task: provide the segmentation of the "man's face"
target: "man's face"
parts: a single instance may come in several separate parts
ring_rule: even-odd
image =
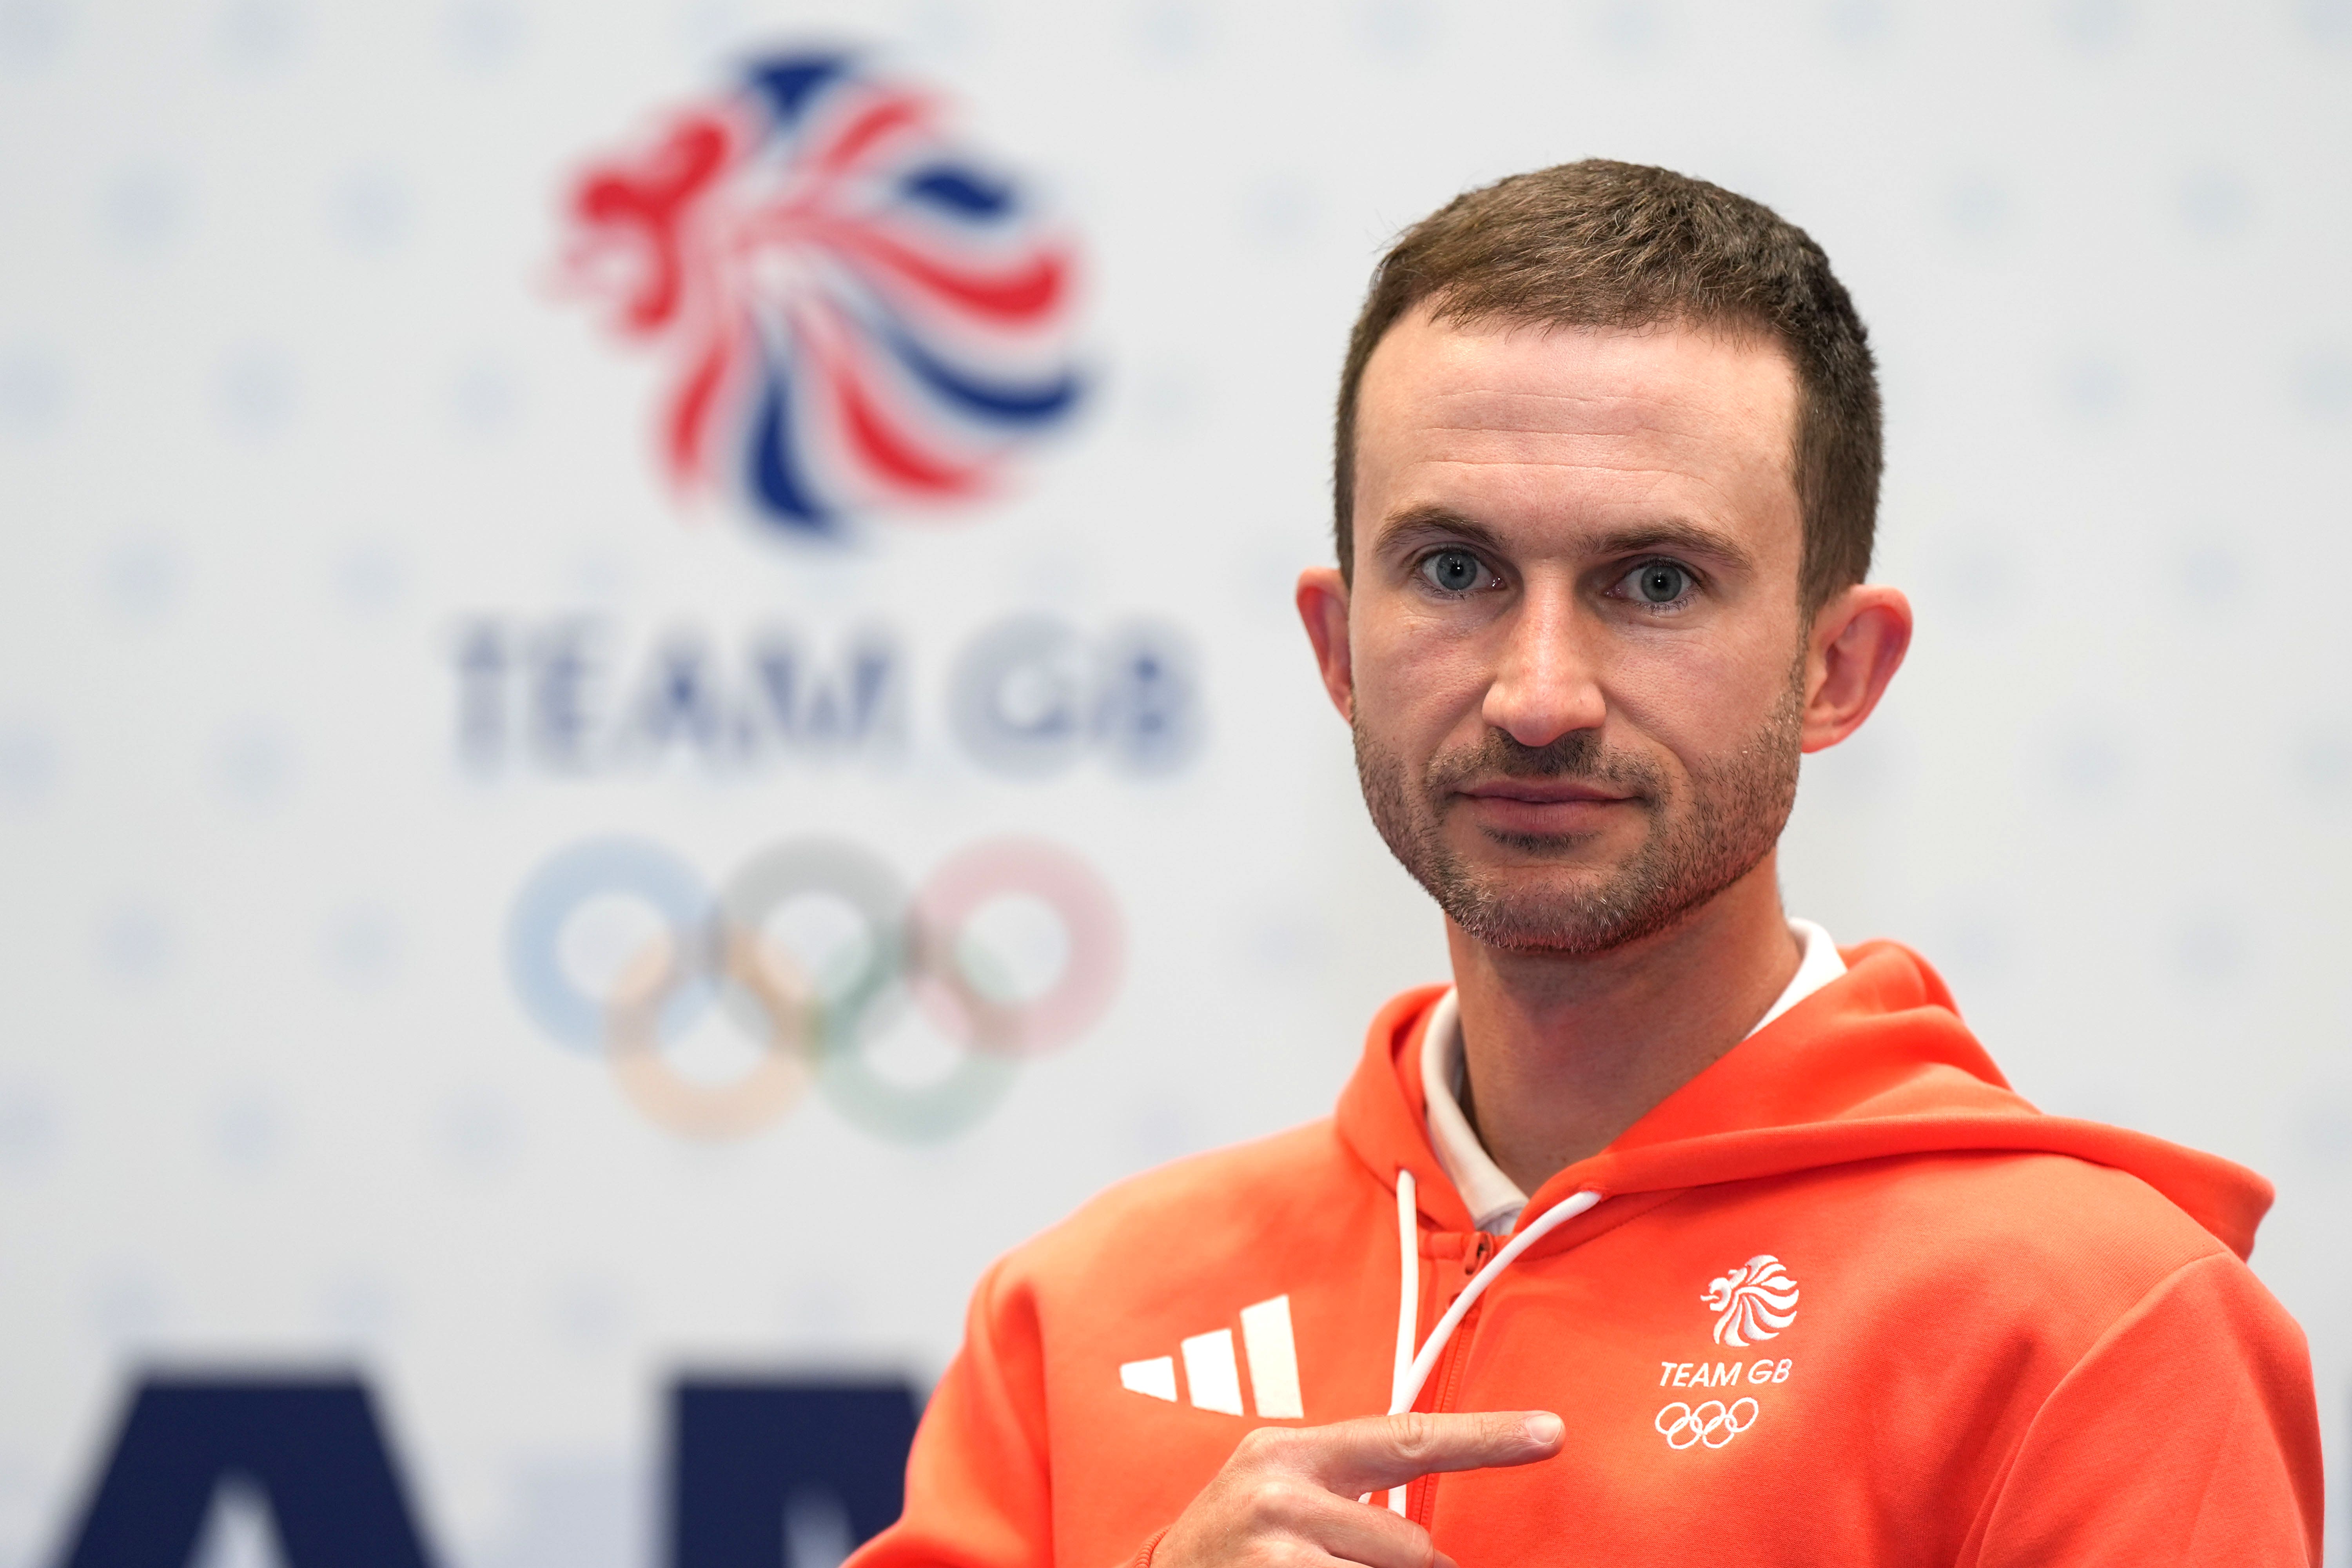
[[[1799,395],[1793,370],[1777,344],[1673,326],[1630,331],[1440,325],[1423,312],[1403,319],[1379,344],[1360,385],[1352,565],[1340,682],[1368,805],[1387,844],[1468,936],[1507,949],[1592,954],[1667,928],[1767,859],[1794,803],[1808,630],[1798,600],[1802,525],[1790,466]]]

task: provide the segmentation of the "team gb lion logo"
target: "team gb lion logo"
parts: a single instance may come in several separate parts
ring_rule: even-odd
[[[1798,1287],[1776,1257],[1760,1254],[1711,1282],[1702,1299],[1717,1315],[1713,1336],[1717,1343],[1736,1348],[1772,1338],[1793,1323],[1800,1294]]]
[[[673,356],[673,381],[659,424],[667,467],[683,491],[708,486],[741,494],[772,523],[806,537],[843,537],[849,516],[870,508],[962,500],[989,494],[1013,450],[1066,416],[1082,391],[1068,337],[1076,265],[1072,244],[1012,181],[966,151],[942,102],[845,54],[818,50],[756,59],[728,89],[677,111],[647,146],[596,163],[577,180],[570,203],[577,234],[565,274],[583,291],[609,297],[623,334],[661,345]]]

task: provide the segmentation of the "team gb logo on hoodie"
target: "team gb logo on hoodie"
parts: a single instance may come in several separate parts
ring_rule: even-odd
[[[1710,1283],[1702,1299],[1718,1315],[1712,1333],[1716,1343],[1738,1348],[1772,1338],[1793,1323],[1800,1294],[1798,1286],[1774,1255],[1757,1255]]]

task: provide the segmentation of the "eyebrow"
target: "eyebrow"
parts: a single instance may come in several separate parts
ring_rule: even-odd
[[[1753,566],[1753,552],[1722,531],[1680,519],[1665,517],[1607,531],[1590,541],[1594,554],[1615,555],[1665,549],[1712,556],[1738,570]],[[1482,546],[1500,555],[1511,553],[1501,538],[1492,528],[1451,508],[1432,504],[1411,507],[1383,521],[1373,542],[1375,550],[1385,553],[1424,540],[1450,539]]]
[[[1382,521],[1374,541],[1375,551],[1385,552],[1422,540],[1441,538],[1465,541],[1503,553],[1501,540],[1491,529],[1463,513],[1441,505],[1428,504],[1409,508]]]

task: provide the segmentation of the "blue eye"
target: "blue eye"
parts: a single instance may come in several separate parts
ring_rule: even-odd
[[[1625,581],[1639,602],[1651,605],[1671,604],[1686,595],[1694,585],[1693,576],[1688,570],[1674,563],[1661,561],[1645,563],[1633,571]]]
[[[1447,549],[1435,552],[1422,563],[1421,575],[1433,586],[1448,593],[1465,593],[1476,588],[1485,575],[1485,568],[1475,556],[1466,550]]]

